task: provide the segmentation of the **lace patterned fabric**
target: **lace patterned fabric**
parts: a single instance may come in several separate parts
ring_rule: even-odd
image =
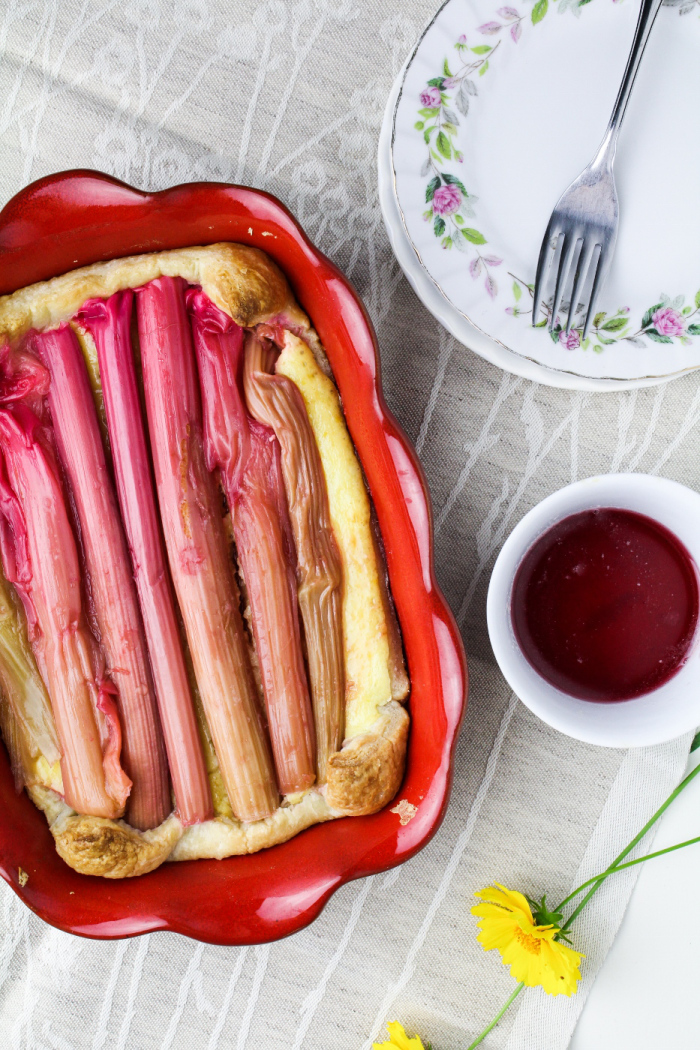
[[[286,941],[256,948],[223,949],[160,933],[122,942],[95,942],[67,936],[44,925],[5,886],[0,887],[0,1024],[3,1046],[17,1050],[312,1050],[368,1048],[386,1019],[397,1017],[436,1047],[464,1046],[483,1027],[513,987],[506,971],[476,944],[472,892],[496,879],[530,893],[560,895],[605,865],[667,794],[685,766],[688,740],[626,753],[579,744],[540,724],[510,693],[493,661],[486,632],[485,599],[490,568],[505,536],[531,506],[562,484],[598,472],[626,470],[657,472],[691,485],[698,482],[700,389],[695,375],[655,389],[594,395],[549,389],[500,372],[455,342],[424,309],[405,281],[388,245],[377,200],[375,156],[382,112],[392,81],[437,0],[406,0],[393,6],[361,0],[174,0],[8,0],[0,6],[0,198],[4,201],[33,179],[67,167],[96,167],[147,190],[198,178],[243,182],[274,192],[297,215],[314,241],[346,272],[364,298],[379,335],[387,399],[422,456],[434,499],[438,576],[465,635],[472,677],[470,702],[458,750],[453,798],[444,825],[430,845],[403,868],[342,888],[313,926]],[[581,991],[571,1002],[551,1001],[535,990],[488,1039],[492,1050],[564,1050],[589,987],[619,924],[636,875],[635,869],[609,882],[575,929],[576,946],[587,954]]]

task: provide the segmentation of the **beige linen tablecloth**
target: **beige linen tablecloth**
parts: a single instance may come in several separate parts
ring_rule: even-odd
[[[603,867],[666,795],[683,770],[689,740],[627,753],[578,744],[541,725],[510,693],[493,660],[486,631],[484,603],[491,564],[510,529],[542,497],[570,481],[598,472],[638,469],[698,485],[699,378],[693,375],[657,389],[600,396],[552,390],[497,371],[446,335],[413,295],[390,251],[377,200],[375,156],[382,112],[394,77],[437,0],[301,0],[291,3],[238,0],[4,0],[0,5],[0,198],[4,201],[31,180],[66,167],[96,167],[149,190],[197,178],[244,182],[274,192],[297,215],[314,241],[345,271],[361,293],[378,331],[387,399],[422,456],[434,500],[438,576],[464,633],[472,679],[470,703],[457,752],[455,786],[447,818],[433,842],[404,868],[342,888],[313,926],[282,943],[247,949],[212,948],[164,933],[113,943],[91,942],[57,932],[36,919],[4,885],[0,889],[0,1042],[12,1050],[360,1050],[388,1018],[399,1017],[439,1050],[463,1050],[514,986],[496,956],[486,956],[474,940],[473,891],[495,879],[533,894],[560,894]],[[534,990],[483,1045],[487,1048],[563,1050],[587,990],[620,922],[635,871],[611,882],[576,927],[576,945],[587,954],[581,991],[573,1000],[552,1000]]]

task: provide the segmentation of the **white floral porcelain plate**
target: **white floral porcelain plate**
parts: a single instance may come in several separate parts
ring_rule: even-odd
[[[578,386],[581,381],[659,382],[700,366],[700,121],[696,118],[700,91],[700,0],[662,8],[650,40],[619,141],[617,168],[622,220],[614,263],[589,337],[584,343],[580,327],[566,336],[557,316],[553,332],[531,326],[532,288],[540,243],[549,215],[561,192],[592,157],[605,129],[623,72],[639,10],[635,0],[511,0],[447,0],[428,27],[404,69],[394,110],[391,144],[391,173],[403,230],[424,272],[454,312],[496,344],[500,364],[505,350],[542,369],[559,372],[557,385]]]

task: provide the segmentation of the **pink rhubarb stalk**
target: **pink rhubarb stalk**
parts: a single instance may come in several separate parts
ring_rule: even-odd
[[[251,453],[236,490],[232,493],[234,533],[250,601],[253,630],[260,667],[271,739],[278,779],[283,795],[309,788],[316,778],[315,757],[315,731],[301,643],[296,581],[293,565],[293,549],[280,462],[279,444],[270,428],[250,420]]]
[[[287,376],[267,374],[273,367],[269,343],[252,333],[247,336],[244,361],[244,386],[247,406],[256,419],[273,428],[281,449],[281,462],[297,559],[298,598],[304,625],[317,741],[318,783],[326,783],[329,756],[341,748],[344,732],[345,690],[342,612],[342,566],[331,523],[325,474],[303,399],[296,385]]]
[[[239,385],[244,332],[200,290],[192,289],[187,293],[202,392],[205,450],[209,471],[219,470],[232,515],[234,534],[250,603],[252,621],[278,781],[284,795],[308,788],[315,779],[315,732],[302,651],[292,542],[279,457],[279,445],[272,431],[248,417]]]
[[[24,605],[31,647],[50,695],[62,754],[61,763],[65,801],[79,813],[111,818],[122,815],[131,784],[120,764],[121,730],[116,707],[108,688],[101,686],[100,654],[86,624],[81,602],[81,578],[78,554],[55,462],[43,438],[39,419],[24,405],[0,412],[1,469],[0,474],[0,540],[5,575],[14,585]]]
[[[130,332],[133,291],[117,292],[108,300],[91,300],[82,307],[77,319],[91,334],[96,346],[119,501],[141,608],[179,819],[185,826],[201,822],[213,816],[211,794],[180,636],[171,584],[161,533],[142,416]]]
[[[108,675],[116,690],[123,731],[123,763],[133,785],[127,808],[127,822],[142,831],[160,824],[171,811],[167,763],[134,581],[116,497],[107,466],[85,362],[75,333],[66,325],[59,329],[35,334],[29,343],[51,374],[48,400],[59,457],[69,481],[79,525],[95,631],[105,656]]]
[[[225,534],[220,502],[213,477],[207,471],[204,455],[201,406],[191,334],[184,298],[184,280],[164,277],[153,281],[137,291],[137,308],[146,406],[157,490],[170,568],[185,627],[199,690],[225,785],[235,816],[248,822],[270,815],[277,807],[279,799],[268,743],[262,725],[239,607],[239,597]]]

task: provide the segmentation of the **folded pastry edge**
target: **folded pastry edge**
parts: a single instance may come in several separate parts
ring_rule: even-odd
[[[410,719],[406,710],[399,701],[392,700],[379,708],[379,716],[369,729],[346,741],[341,750],[330,756],[326,792],[326,798],[331,809],[339,815],[356,816],[373,814],[384,808],[394,797],[398,791],[404,776]]]
[[[323,792],[311,788],[299,798],[287,798],[271,816],[248,824],[222,816],[185,828],[174,813],[151,831],[139,832],[123,821],[77,814],[51,789],[38,785],[27,787],[33,803],[46,815],[59,856],[78,873],[116,879],[139,876],[154,870],[164,862],[201,859],[219,859],[256,852],[285,842],[309,827],[343,816],[371,815],[384,808],[396,794],[403,779],[410,719],[404,707],[395,700],[382,706],[374,724],[366,731],[349,740],[330,757],[328,782]]]
[[[118,291],[139,287],[161,276],[181,277],[191,285],[200,285],[212,301],[243,328],[278,319],[307,333],[310,329],[309,319],[296,303],[286,278],[271,258],[257,248],[226,242],[176,249],[125,257],[89,265],[0,297],[0,338],[15,342],[33,328],[42,330],[54,328],[70,321],[85,302],[92,298],[107,298]],[[313,349],[318,352],[318,341],[316,337]]]

